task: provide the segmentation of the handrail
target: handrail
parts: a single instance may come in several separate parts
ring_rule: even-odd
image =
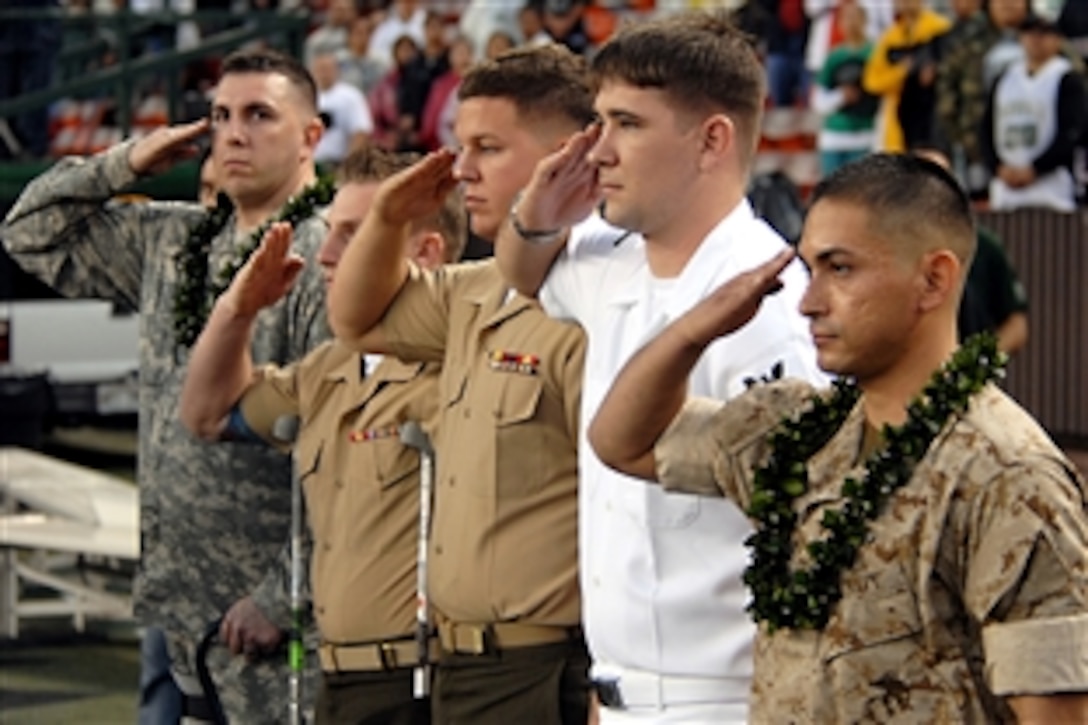
[[[246,42],[265,39],[275,33],[286,33],[292,50],[298,52],[308,21],[305,10],[271,11],[247,14],[244,27],[219,32],[207,37],[198,45],[190,49],[166,51],[134,59],[128,57],[127,43],[121,43],[118,49],[120,58],[116,65],[96,70],[77,78],[65,81],[9,99],[0,100],[0,119],[6,119],[65,98],[100,89],[116,89],[118,124],[126,136],[130,130],[130,98],[132,86],[139,77],[178,70],[188,63],[206,56],[236,49]],[[168,24],[192,20],[238,18],[229,12],[205,11],[187,14],[160,12],[139,15],[127,10],[115,14],[94,16],[124,30],[130,22],[154,21]],[[55,10],[0,9],[0,22],[10,18],[47,18],[59,15]],[[65,20],[85,22],[87,15],[71,17],[64,15]],[[170,93],[171,101],[178,102],[177,93]]]

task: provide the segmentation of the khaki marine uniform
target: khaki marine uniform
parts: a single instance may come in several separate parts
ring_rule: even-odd
[[[436,500],[429,559],[429,587],[444,655],[436,687],[440,721],[500,722],[497,711],[485,705],[473,711],[475,697],[487,698],[486,688],[443,702],[449,681],[475,662],[491,661],[497,651],[505,651],[508,662],[514,650],[549,645],[562,649],[574,645],[585,658],[579,629],[580,601],[577,573],[577,449],[584,338],[579,328],[549,319],[534,301],[510,293],[493,261],[445,267],[431,274],[415,270],[381,323],[381,330],[398,358],[441,363]],[[497,719],[480,721],[478,711]],[[550,706],[556,708],[557,684]],[[540,722],[551,721],[546,710]]]

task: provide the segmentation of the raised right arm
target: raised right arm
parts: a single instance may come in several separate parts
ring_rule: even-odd
[[[786,249],[764,264],[732,279],[675,321],[634,355],[624,367],[606,396],[589,428],[588,439],[601,461],[622,473],[647,480],[658,480],[658,469],[653,450],[659,439],[676,417],[687,397],[687,381],[691,371],[705,350],[713,341],[742,327],[756,314],[764,296],[779,288],[778,276],[794,257],[793,249]]]
[[[446,149],[429,154],[416,164],[384,181],[375,196],[372,207],[349,244],[337,268],[328,299],[329,322],[334,333],[344,344],[359,351],[387,353],[391,351],[378,326],[409,278],[410,268],[404,251],[413,221],[435,212],[456,185],[452,172],[454,155]]]
[[[572,225],[587,217],[599,201],[596,180],[596,171],[586,156],[600,134],[600,127],[596,124],[571,136],[558,151],[538,163],[530,180],[502,226],[495,241],[495,256],[501,272],[509,285],[526,296],[535,297],[543,285],[553,264],[564,247]],[[518,231],[513,223],[515,218],[522,231]]]
[[[254,381],[254,369],[250,351],[252,335],[258,312],[284,297],[301,270],[303,261],[289,253],[293,231],[288,223],[276,223],[266,232],[261,245],[242,268],[225,293],[218,298],[206,325],[194,347],[187,368],[179,406],[179,413],[182,423],[195,434],[207,440],[218,440],[226,429],[230,412]]]
[[[66,158],[29,183],[8,214],[0,231],[6,250],[22,268],[66,296],[106,298],[133,310],[139,307],[145,247],[163,238],[166,225],[177,224],[181,231],[196,223],[200,212],[184,205],[147,203],[122,203],[111,198],[134,182],[141,174],[154,173],[190,151],[193,140],[208,129],[205,120],[192,124],[162,129],[137,142],[123,143],[91,158]]]

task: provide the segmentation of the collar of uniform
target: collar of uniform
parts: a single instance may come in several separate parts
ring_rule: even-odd
[[[463,299],[479,308],[478,316],[487,316],[481,328],[485,329],[497,326],[506,320],[537,304],[534,300],[517,293],[510,295],[511,291],[498,269],[496,261],[488,260],[490,274],[485,284],[477,285],[464,292]]]
[[[676,288],[679,292],[671,296],[668,308],[658,311],[664,313],[667,319],[674,319],[691,308],[692,301],[703,298],[719,280],[719,272],[726,263],[738,238],[744,236],[737,231],[756,219],[751,206],[746,197],[730,211],[711,231],[699,245],[677,279]],[[622,306],[633,306],[649,297],[646,287],[650,282],[650,272],[645,270],[645,285],[626,285],[613,291],[606,301],[609,305]],[[631,271],[641,273],[643,268],[648,266],[645,256],[645,240],[640,236],[632,235],[631,241],[626,240],[616,249],[627,250],[619,254],[630,254],[638,258],[637,268]]]
[[[325,375],[325,380],[332,382],[346,381],[358,385],[367,380],[385,382],[406,382],[417,376],[422,370],[426,363],[405,363],[392,356],[386,356],[368,379],[363,374],[363,354],[348,349],[337,341],[336,345],[344,350],[344,359],[329,370]]]
[[[679,276],[676,286],[678,293],[671,296],[664,312],[668,320],[676,319],[689,309],[694,301],[706,297],[721,280],[720,275],[721,269],[727,265],[736,243],[743,243],[743,229],[756,219],[751,206],[745,197],[716,225],[697,248]]]

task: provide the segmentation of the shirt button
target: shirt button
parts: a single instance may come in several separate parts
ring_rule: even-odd
[[[463,410],[463,416],[466,420],[471,418],[471,411],[468,407]]]
[[[595,576],[594,576],[592,580],[594,587],[600,587],[600,581],[599,577]]]
[[[326,551],[330,551],[332,548],[331,543],[327,541],[323,542],[323,550]]]
[[[448,483],[449,486],[452,487],[456,484],[456,480],[455,476],[450,476]]]
[[[344,487],[344,483],[342,479],[338,478],[335,481],[335,487],[339,489],[341,489]]]
[[[439,544],[435,546],[435,554],[440,556],[443,552],[443,547]]]
[[[325,608],[322,606],[318,606],[316,611],[318,615],[324,615],[325,613]]]

